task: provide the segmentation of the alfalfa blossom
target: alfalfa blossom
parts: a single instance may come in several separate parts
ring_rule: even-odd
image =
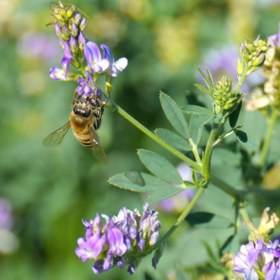
[[[110,217],[96,214],[96,216],[93,220],[87,221],[83,221],[85,228],[85,236],[77,240],[78,246],[75,253],[83,262],[91,260],[95,260],[92,268],[94,273],[98,274],[109,270],[115,266],[122,267],[127,266],[128,273],[133,274],[141,260],[142,257],[149,253],[151,249],[155,244],[159,237],[160,227],[160,223],[157,217],[157,212],[151,210],[147,204],[144,204],[142,216],[137,209],[133,211],[123,207],[116,216]]]
[[[246,108],[249,110],[257,110],[257,109],[261,110],[269,106],[280,106],[280,82],[279,78],[280,68],[280,62],[279,58],[280,50],[280,28],[278,33],[270,36],[267,39],[267,47],[266,58],[263,65],[261,72],[265,79],[264,83],[253,91],[249,100],[246,101]]]
[[[126,68],[128,63],[127,59],[123,57],[119,59],[115,60],[113,55],[110,49],[107,45],[101,44],[100,47],[94,42],[87,39],[83,33],[86,23],[86,19],[80,11],[72,4],[63,4],[59,0],[59,4],[52,4],[52,15],[55,20],[54,25],[56,33],[59,38],[61,46],[64,52],[64,55],[61,61],[61,67],[53,66],[50,69],[50,77],[55,80],[70,81],[76,81],[78,84],[76,91],[82,98],[87,98],[92,95],[96,95],[96,92],[100,92],[96,84],[96,80],[101,76],[106,76],[106,90],[109,95],[111,88],[111,79],[116,76]]]
[[[247,245],[242,245],[239,252],[235,255],[234,260],[234,272],[236,273],[237,279],[254,280],[276,280],[280,279],[280,264],[279,260],[280,254],[280,250],[279,241],[277,240],[266,243],[262,240],[256,241],[250,241]]]
[[[66,4],[64,5],[61,1],[57,4],[52,4],[52,15],[55,21],[54,24],[56,33],[60,40],[61,46],[64,52],[64,55],[61,61],[62,69],[64,73],[64,79],[66,79],[68,75],[70,68],[70,64],[79,69],[83,61],[83,56],[84,46],[87,41],[83,33],[86,23],[86,19],[81,12],[77,10],[75,6],[70,4]],[[50,76],[56,79],[60,79],[60,77],[55,75],[56,68],[52,67],[50,72]]]
[[[249,236],[249,243],[240,246],[240,251],[234,256],[234,266],[233,270],[236,275],[237,279],[254,280],[275,280],[280,279],[280,248],[278,239],[273,240],[269,240],[268,235],[275,228],[279,221],[279,219],[274,212],[270,217],[268,214],[269,208],[266,208],[263,213],[259,227],[255,229],[255,227],[251,222],[247,223],[249,227],[251,232]]]

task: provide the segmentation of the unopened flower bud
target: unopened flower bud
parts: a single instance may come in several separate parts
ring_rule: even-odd
[[[73,22],[71,24],[71,35],[75,37],[77,37],[79,32],[78,26]]]
[[[82,18],[82,19],[79,26],[80,30],[83,31],[86,25],[86,18]]]
[[[244,63],[239,59],[237,63],[237,73],[239,77],[243,74],[244,68]]]
[[[71,52],[75,54],[79,51],[79,47],[76,39],[72,36],[71,37],[69,43]]]
[[[73,22],[77,25],[79,25],[81,21],[82,17],[81,13],[77,12],[77,14],[76,12],[72,19]]]

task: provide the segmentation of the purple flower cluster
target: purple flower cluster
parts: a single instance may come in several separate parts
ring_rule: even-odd
[[[86,229],[85,237],[78,239],[78,246],[75,251],[77,256],[84,262],[93,259],[95,262],[92,268],[95,274],[107,271],[115,266],[122,267],[128,264],[128,273],[133,274],[142,257],[146,255],[159,238],[160,223],[157,217],[157,212],[150,210],[148,205],[146,203],[143,208],[143,213],[141,216],[137,209],[133,211],[123,208],[119,212],[117,216],[109,217],[105,215],[102,215],[102,219],[97,213],[95,219],[88,221],[82,221]]]
[[[274,242],[265,243],[262,239],[255,241],[251,241],[247,244],[241,246],[240,250],[234,258],[234,271],[238,277],[243,277],[237,279],[254,280],[262,279],[271,280],[276,280],[280,279],[280,269],[279,264],[280,251],[279,240],[275,240]]]
[[[0,230],[10,230],[12,226],[13,221],[12,220],[11,206],[10,205],[5,199],[1,198],[0,199]]]
[[[73,4],[63,5],[60,1],[59,4],[54,4],[52,9],[55,22],[55,28],[57,36],[60,38],[60,43],[64,51],[64,55],[61,61],[62,69],[55,66],[50,68],[50,78],[57,80],[62,80],[66,81],[71,80],[75,80],[78,84],[77,91],[82,97],[86,98],[95,93],[97,88],[95,81],[101,75],[105,75],[108,80],[115,77],[126,68],[128,62],[126,58],[121,58],[115,61],[114,57],[109,47],[103,44],[99,47],[96,43],[87,40],[83,33],[86,24],[86,20]],[[81,73],[79,74],[70,71],[70,65]],[[102,55],[100,49],[100,47],[102,50]]]

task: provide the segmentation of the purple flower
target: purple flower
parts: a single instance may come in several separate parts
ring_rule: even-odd
[[[102,221],[98,213],[94,220],[87,221],[83,221],[85,228],[85,237],[79,238],[77,242],[78,246],[75,251],[76,255],[84,262],[93,259],[95,262],[92,268],[95,274],[110,270],[114,266],[122,267],[128,264],[130,273],[134,272],[136,268],[136,263],[139,263],[146,250],[147,253],[156,242],[159,236],[160,224],[157,218],[157,212],[150,210],[147,204],[144,207],[142,216],[136,209],[133,211],[124,208],[119,211],[118,215],[111,218],[105,215],[102,215]]]
[[[92,77],[88,71],[86,71],[86,77],[85,79],[81,77],[78,78],[78,86],[76,89],[77,93],[83,97],[84,98],[88,97],[94,94],[97,95],[98,95],[100,91],[96,86]]]
[[[240,253],[239,251],[234,258],[234,272],[245,277],[244,279],[250,280],[251,279],[258,279],[258,276],[256,267],[254,266],[258,258],[264,250],[264,244],[261,240],[256,244],[255,245],[252,241],[245,245],[242,245],[240,249]]]
[[[127,59],[125,58],[121,58],[116,61],[115,61],[112,53],[108,46],[104,45],[105,44],[101,45],[101,49],[103,50],[103,58],[102,56],[99,47],[93,42],[87,42],[84,48],[85,57],[87,62],[87,64],[90,70],[94,75],[95,73],[102,74],[108,74],[113,77],[117,77],[119,73],[123,71],[126,67],[128,63]]]
[[[65,72],[65,78],[67,77],[69,70],[72,59],[73,61],[73,56],[71,51],[69,42],[62,40],[61,39],[61,43],[63,47],[64,52],[64,56],[61,61],[63,71]]]
[[[50,77],[51,78],[55,80],[59,80],[66,81],[74,80],[75,78],[75,77],[72,73],[68,73],[68,76],[65,75],[65,71],[62,69],[55,66],[52,66],[50,69],[49,73]]]
[[[30,58],[31,57],[39,60],[43,60],[47,62],[52,61],[58,57],[59,51],[58,44],[54,42],[54,41],[42,34],[38,33],[27,33],[29,34],[24,34],[22,38],[20,40],[18,46],[18,52],[21,56]]]
[[[280,27],[279,25],[279,29],[277,34],[274,34],[268,37],[267,42],[268,40],[268,44],[272,44],[278,48],[280,47]]]
[[[13,253],[18,247],[18,243],[19,243],[17,238],[11,231],[11,230],[13,223],[12,210],[11,206],[8,201],[2,198],[0,198],[0,248],[0,255]]]
[[[121,72],[127,67],[128,61],[125,57],[121,58],[115,61],[114,58],[114,57],[109,47],[108,46],[103,44],[101,47],[103,49],[104,53],[104,59],[107,59],[109,62],[110,63],[109,72],[112,77],[117,77],[120,72]]]
[[[264,274],[266,280],[275,280],[279,279],[280,274],[279,263],[279,244],[278,240],[265,244],[263,240],[259,240],[255,242],[251,241],[247,245],[242,245],[239,252],[235,255],[234,260],[234,271],[237,275],[242,276],[247,280],[259,279],[257,275]]]
[[[106,72],[109,67],[110,61],[109,63],[108,59],[102,58],[99,48],[94,42],[87,42],[84,48],[84,53],[87,63],[88,66],[91,72],[95,74],[96,73],[102,73]]]
[[[13,221],[12,220],[11,206],[10,205],[5,199],[0,198],[0,230],[10,230],[12,226]]]

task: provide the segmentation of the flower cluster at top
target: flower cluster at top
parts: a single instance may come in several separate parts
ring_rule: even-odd
[[[280,69],[280,28],[278,32],[279,33],[269,36],[267,40],[267,49],[268,47],[266,58],[264,62],[264,66],[262,69],[262,75],[264,76],[265,80],[262,86],[257,88],[252,94],[251,98],[247,102],[247,109],[250,110],[262,109],[268,106],[280,106],[280,81],[279,77]]]
[[[92,268],[96,274],[110,270],[113,266],[122,267],[128,265],[128,273],[133,274],[141,260],[141,258],[148,254],[158,239],[160,230],[160,223],[157,217],[157,212],[150,209],[146,203],[143,208],[143,213],[141,216],[137,209],[133,211],[123,208],[119,212],[117,216],[109,217],[102,214],[102,218],[97,214],[93,220],[83,222],[86,229],[85,233],[85,237],[78,239],[78,246],[76,250],[76,254],[83,262],[93,259],[95,262]],[[103,217],[104,223],[101,221]]]
[[[268,239],[268,235],[275,227],[279,223],[279,219],[274,213],[269,218],[268,212],[270,208],[266,208],[263,214],[259,228],[256,230],[252,223],[249,222],[249,226],[251,230],[251,233],[249,237],[251,240],[246,245],[242,245],[239,252],[235,255],[234,260],[234,272],[236,273],[237,279],[256,280],[276,280],[280,279],[280,249],[279,238],[272,241]]]
[[[256,71],[263,65],[266,58],[267,46],[267,42],[258,38],[252,42],[248,41],[241,45],[240,52],[240,59],[238,60],[237,69],[238,83],[236,87],[233,86],[233,82],[231,78],[227,75],[223,75],[218,81],[214,81],[213,77],[209,70],[204,73],[200,71],[204,80],[206,87],[200,84],[196,84],[198,88],[212,97],[214,105],[214,111],[216,115],[225,115],[232,112],[237,106],[241,101],[244,95],[241,91],[241,88],[247,76]]]
[[[100,75],[105,76],[110,83],[112,77],[116,77],[119,73],[125,69],[128,63],[127,58],[121,58],[115,61],[114,57],[109,47],[103,44],[99,47],[95,42],[88,41],[83,32],[86,25],[86,19],[78,9],[73,5],[60,2],[57,4],[52,4],[52,14],[55,20],[54,24],[56,33],[60,40],[60,44],[64,52],[64,55],[61,61],[61,68],[54,66],[50,68],[50,77],[53,79],[67,81],[71,80],[77,81],[78,85],[77,90],[78,94],[85,98],[90,96],[99,91],[95,82]],[[70,70],[72,67],[75,72]]]

